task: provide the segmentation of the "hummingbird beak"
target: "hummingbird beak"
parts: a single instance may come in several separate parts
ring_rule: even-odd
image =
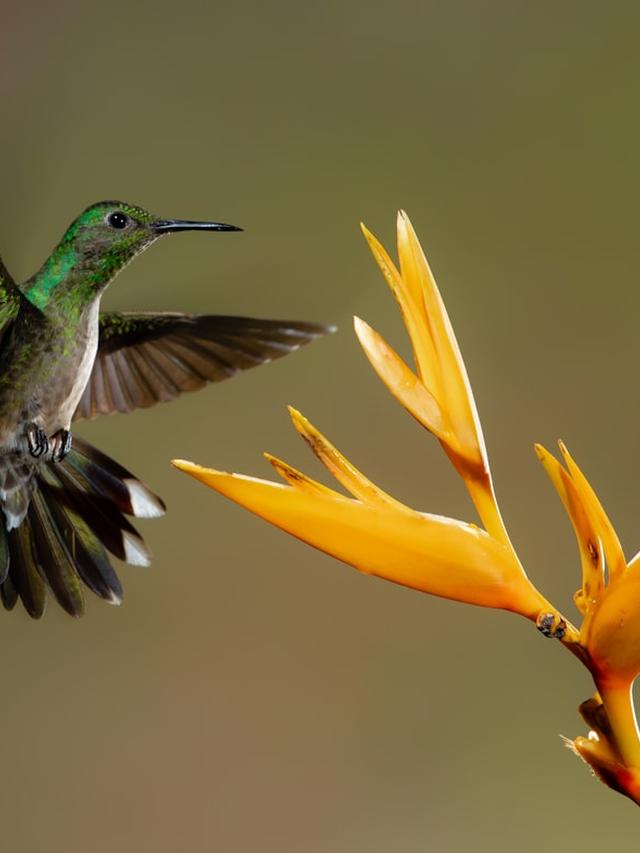
[[[182,220],[158,220],[151,225],[155,231],[160,235],[170,233],[193,230],[218,231],[242,231],[243,229],[233,225],[217,222],[205,222]]]

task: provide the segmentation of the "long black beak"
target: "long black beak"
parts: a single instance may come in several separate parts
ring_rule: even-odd
[[[193,230],[218,231],[242,231],[243,229],[233,225],[216,222],[203,222],[183,220],[157,220],[153,225],[154,230],[161,234]]]

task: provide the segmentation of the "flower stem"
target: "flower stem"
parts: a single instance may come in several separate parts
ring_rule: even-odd
[[[604,679],[596,677],[596,685],[601,697],[610,724],[615,745],[625,766],[630,769],[640,770],[640,736],[633,702],[632,691],[633,681],[624,681],[608,682]]]

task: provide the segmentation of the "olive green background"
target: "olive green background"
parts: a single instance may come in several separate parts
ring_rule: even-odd
[[[438,600],[363,576],[285,536],[169,467],[172,456],[268,477],[265,448],[317,476],[320,469],[289,425],[285,405],[293,402],[380,486],[420,509],[475,520],[464,490],[435,441],[403,412],[374,377],[351,331],[351,316],[358,312],[407,354],[400,318],[357,228],[361,218],[392,248],[396,208],[406,207],[428,253],[461,343],[477,399],[505,519],[528,571],[550,599],[573,614],[571,596],[578,584],[578,558],[564,513],[531,448],[563,436],[598,489],[630,554],[640,546],[639,220],[640,198],[640,6],[630,2],[278,2],[60,3],[4,4],[0,40],[2,127],[0,251],[17,278],[32,274],[78,210],[100,198],[124,198],[167,216],[220,219],[244,226],[244,234],[186,235],[163,241],[125,271],[105,298],[109,307],[223,312],[338,322],[341,332],[285,360],[154,410],[82,425],[81,432],[141,476],[168,500],[167,518],[140,525],[156,555],[151,570],[121,567],[127,598],[118,610],[92,599],[79,622],[51,606],[40,624],[18,611],[0,616],[2,667],[0,751],[2,847],[12,853],[138,851],[204,853],[416,853],[427,850],[632,849],[639,827],[636,808],[595,781],[558,737],[586,733],[576,711],[591,685],[574,660],[517,617]]]

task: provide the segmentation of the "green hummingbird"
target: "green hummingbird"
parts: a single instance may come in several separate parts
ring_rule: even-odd
[[[99,313],[103,291],[125,265],[162,236],[183,231],[240,231],[237,227],[221,223],[158,218],[140,207],[108,200],[88,207],[71,225],[36,275],[17,286],[0,259],[0,596],[6,609],[13,609],[19,597],[28,613],[38,619],[45,610],[47,588],[67,612],[78,617],[84,611],[83,585],[112,604],[122,601],[122,587],[107,553],[132,564],[148,565],[151,553],[126,516],[155,517],[164,514],[165,504],[130,472],[85,441],[70,435],[72,421],[153,405],[285,355],[333,329],[319,324],[209,315],[166,313]]]

